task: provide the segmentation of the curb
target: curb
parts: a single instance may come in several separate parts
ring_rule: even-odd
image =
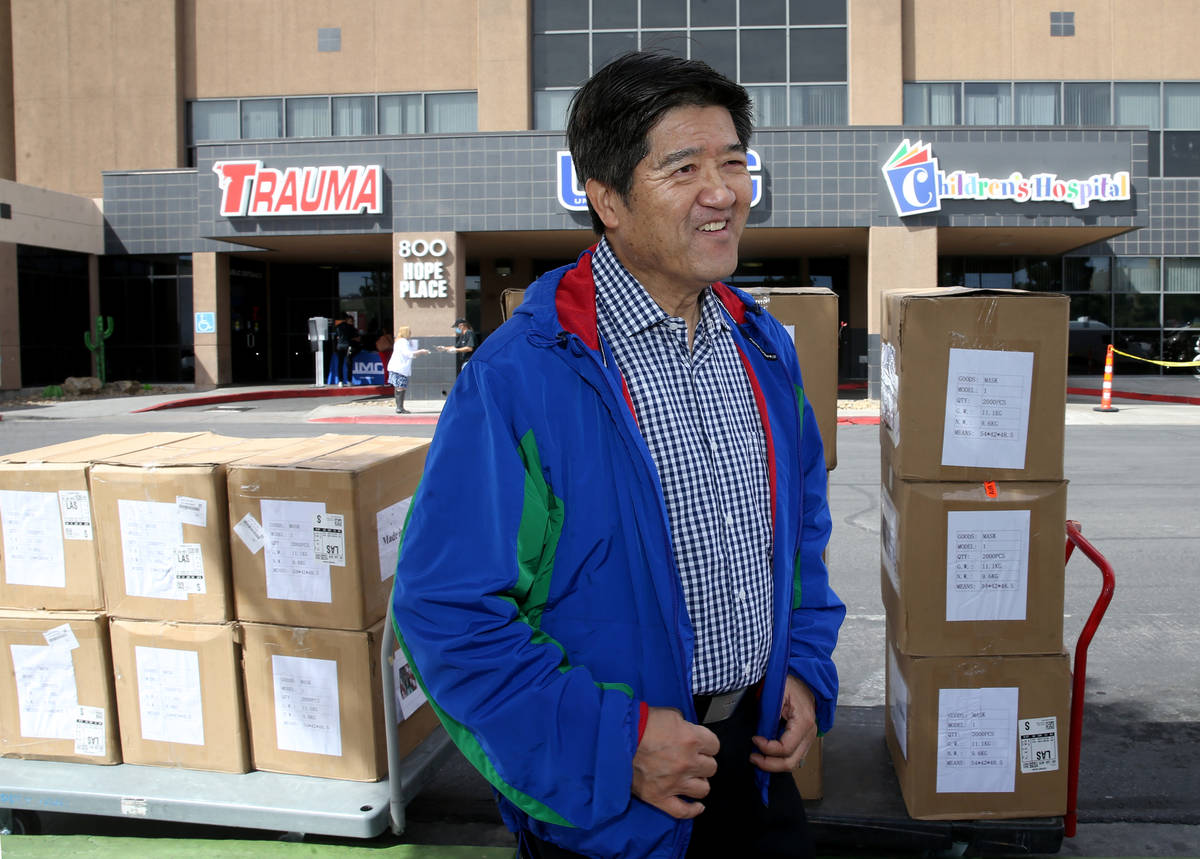
[[[1200,405],[1200,397],[1191,397],[1179,395],[1155,394],[1147,394],[1131,392],[1122,392],[1114,390],[1110,393],[1112,398],[1117,398],[1179,404]],[[1081,396],[1090,396],[1101,397],[1103,393],[1101,389],[1081,388],[1068,388],[1066,393]]]
[[[378,396],[391,395],[392,386],[372,385],[363,386],[333,387],[287,390],[267,390],[225,394],[203,395],[172,400],[135,410],[133,414],[169,409],[255,400],[310,398],[346,396],[361,394]]]

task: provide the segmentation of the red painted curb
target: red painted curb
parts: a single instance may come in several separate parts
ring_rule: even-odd
[[[395,424],[430,425],[438,423],[438,416],[432,415],[424,416],[372,415],[333,417],[312,418],[307,422],[359,424]]]
[[[878,425],[880,422],[880,417],[876,415],[871,416],[839,416],[837,420],[837,424],[860,425]]]
[[[1200,405],[1200,397],[1191,397],[1175,395],[1151,394],[1124,392],[1114,390],[1110,393],[1113,399],[1118,398],[1179,404]],[[1101,397],[1103,392],[1099,389],[1068,388],[1066,393],[1081,396],[1092,396]]]
[[[290,390],[278,390],[256,391],[226,394],[203,395],[168,401],[136,410],[132,413],[137,413],[168,409],[256,400],[352,396],[363,394],[367,395],[390,396],[393,390],[390,386],[352,386],[343,388],[332,387]]]

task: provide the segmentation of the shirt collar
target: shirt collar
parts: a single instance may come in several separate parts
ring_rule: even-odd
[[[606,238],[602,237],[594,253],[592,262],[596,287],[598,320],[602,326],[618,336],[630,337],[672,318],[649,296],[642,284],[629,272],[616,256]],[[710,285],[701,294],[699,330],[712,337],[728,328],[728,322]]]

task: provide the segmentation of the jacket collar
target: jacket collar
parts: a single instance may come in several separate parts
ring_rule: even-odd
[[[524,301],[515,312],[531,315],[534,328],[548,338],[556,339],[561,332],[573,333],[592,350],[600,351],[596,311],[596,290],[591,260],[596,249],[594,245],[581,253],[575,264],[550,271],[538,278],[528,289]],[[754,300],[745,292],[719,282],[712,285],[713,292],[736,326],[748,322],[755,323],[762,312]]]

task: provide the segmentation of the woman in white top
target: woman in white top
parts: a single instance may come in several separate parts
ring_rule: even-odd
[[[414,349],[409,340],[411,330],[409,326],[399,326],[394,340],[392,355],[387,365],[388,383],[394,387],[396,414],[409,414],[404,407],[404,401],[411,371],[413,357],[417,355],[430,354],[427,349]]]

